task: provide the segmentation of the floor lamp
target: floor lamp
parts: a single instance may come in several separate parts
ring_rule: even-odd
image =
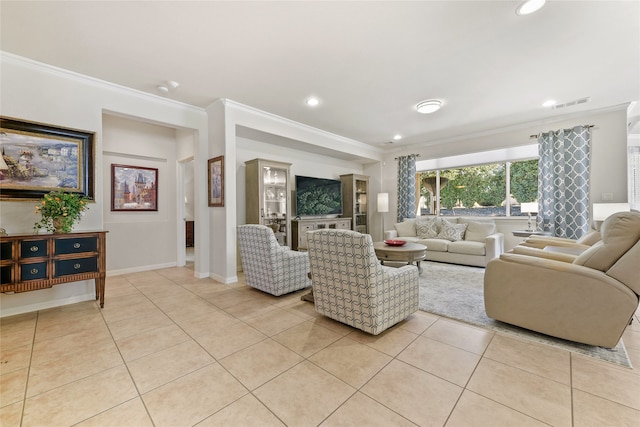
[[[384,213],[390,212],[389,211],[389,194],[387,193],[378,193],[377,198],[377,208],[378,212],[382,214],[382,240],[384,240]]]

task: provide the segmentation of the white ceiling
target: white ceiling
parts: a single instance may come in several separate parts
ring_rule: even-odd
[[[0,6],[1,50],[139,90],[156,93],[156,85],[172,79],[181,84],[166,97],[204,108],[219,98],[226,98],[349,138],[383,148],[397,132],[405,137],[393,147],[417,144],[426,145],[455,140],[461,136],[550,119],[572,113],[602,109],[640,99],[640,1],[548,1],[546,8],[524,18],[514,13],[519,1],[365,1],[228,2],[206,1],[141,2],[51,1],[1,1]],[[416,113],[415,104],[429,98],[442,99],[445,107],[431,116]],[[589,96],[588,104],[555,110],[540,106],[550,98],[562,103]],[[312,94],[320,98],[322,104],[312,109],[303,104],[304,99]]]

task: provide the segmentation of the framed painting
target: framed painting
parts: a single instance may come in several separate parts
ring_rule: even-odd
[[[0,200],[22,200],[29,201],[41,199],[48,192],[60,190],[80,194],[94,200],[94,132],[63,128],[32,122],[28,122],[0,116]]]
[[[116,164],[111,164],[111,211],[158,211],[158,169],[145,167]]]
[[[224,156],[220,156],[208,160],[208,206],[213,207],[224,207]]]

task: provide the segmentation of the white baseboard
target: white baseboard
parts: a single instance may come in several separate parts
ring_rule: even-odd
[[[233,276],[226,278],[213,273],[209,275],[209,277],[215,280],[224,284],[229,284],[238,282],[238,278],[237,276]]]
[[[176,267],[177,263],[173,262],[171,263],[160,264],[134,267],[125,269],[111,270],[107,271],[107,277],[134,273],[147,271],[160,269],[172,267]]]
[[[59,299],[40,302],[32,304],[24,305],[0,310],[0,317],[4,317],[31,312],[68,305],[86,301],[96,301],[94,292],[90,294],[75,295],[70,297]]]

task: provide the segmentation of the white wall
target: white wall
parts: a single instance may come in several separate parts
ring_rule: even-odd
[[[111,211],[110,203],[104,203],[104,229],[110,231],[107,235],[108,252],[107,261],[107,270],[112,275],[152,268],[176,265],[177,253],[177,239],[176,154],[177,148],[175,130],[171,128],[114,116],[105,115],[103,119],[103,170],[107,178],[103,180],[103,193],[109,196],[112,186],[111,165],[115,164],[158,169],[157,196],[158,210],[137,212],[121,211]]]
[[[95,132],[95,202],[75,228],[77,231],[103,229],[104,224],[103,215],[110,210],[109,171],[105,171],[105,160],[103,156],[103,114],[124,116],[143,122],[155,123],[182,130],[186,129],[197,138],[198,145],[206,146],[207,132],[206,113],[201,109],[76,74],[2,52],[0,56],[0,85],[2,97],[0,112],[3,116],[81,130]],[[69,284],[57,285],[53,288],[11,295],[0,294],[0,316],[4,316],[77,302],[94,298],[93,281],[84,281]],[[31,233],[33,225],[38,218],[34,213],[34,202],[6,202],[0,202],[0,226],[12,234]],[[127,245],[112,237],[119,233],[107,236],[107,262],[111,265],[111,258],[118,259],[115,250],[121,251]],[[209,267],[205,259],[196,264],[196,274],[201,270],[207,272]],[[203,205],[196,216],[207,214]],[[196,170],[205,170],[206,166],[195,165]],[[195,160],[206,164],[206,156]],[[108,305],[109,294],[107,289],[106,301]],[[175,243],[170,246],[175,249]]]

